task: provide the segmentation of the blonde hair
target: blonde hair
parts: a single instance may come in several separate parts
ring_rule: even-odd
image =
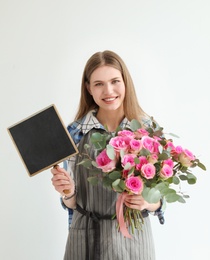
[[[99,108],[95,102],[90,94],[87,89],[87,83],[89,85],[90,77],[94,70],[103,65],[110,66],[120,71],[125,85],[125,97],[123,103],[125,117],[129,120],[136,119],[140,121],[146,114],[139,105],[134,86],[133,81],[127,68],[124,62],[120,57],[120,56],[113,52],[108,50],[102,52],[98,52],[92,55],[87,62],[83,73],[81,87],[81,94],[79,106],[75,119],[76,120],[80,119],[87,114],[90,110]]]

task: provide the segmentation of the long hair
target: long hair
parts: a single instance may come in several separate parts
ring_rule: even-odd
[[[83,72],[81,87],[81,94],[79,106],[78,110],[75,117],[75,120],[80,119],[87,114],[90,110],[99,108],[98,107],[93,98],[87,90],[87,86],[90,82],[90,77],[94,70],[101,66],[110,66],[120,71],[125,85],[125,97],[123,103],[124,112],[125,116],[128,120],[136,119],[140,121],[146,114],[140,106],[137,98],[134,86],[133,81],[127,68],[124,62],[119,55],[111,51],[107,50],[103,52],[98,52],[92,55],[87,62]]]

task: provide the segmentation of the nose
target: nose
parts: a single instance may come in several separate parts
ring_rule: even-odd
[[[104,92],[107,96],[109,94],[110,95],[113,91],[113,87],[111,83],[109,82],[107,82],[104,86]]]

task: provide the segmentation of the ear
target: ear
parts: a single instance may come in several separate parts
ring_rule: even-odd
[[[92,95],[90,87],[90,84],[86,82],[85,85],[90,95]]]

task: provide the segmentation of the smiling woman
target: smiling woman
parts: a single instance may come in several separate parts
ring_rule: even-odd
[[[95,70],[92,74],[90,78],[90,82],[87,84],[87,88],[90,94],[99,108],[97,115],[97,117],[102,124],[107,126],[109,131],[114,131],[120,123],[124,116],[123,103],[125,95],[125,85],[120,71],[112,67],[108,66],[101,66]],[[109,120],[115,118],[115,120]]]
[[[131,119],[138,119],[145,127],[151,123],[147,115],[143,111],[139,105],[131,77],[123,61],[116,53],[109,51],[95,53],[88,61],[84,70],[81,89],[81,96],[79,109],[74,122],[68,126],[68,130],[78,147],[79,154],[71,158],[67,163],[67,171],[58,167],[51,170],[53,174],[52,182],[56,190],[63,196],[61,201],[64,207],[68,209],[69,213],[70,227],[64,259],[107,260],[111,259],[128,260],[134,259],[145,260],[155,260],[155,252],[149,216],[148,212],[155,211],[161,212],[161,201],[151,204],[144,200],[140,192],[134,195],[126,194],[124,199],[125,205],[130,208],[140,210],[144,219],[143,232],[135,232],[133,239],[126,238],[116,229],[117,221],[113,216],[115,213],[116,204],[118,196],[115,191],[106,187],[100,182],[93,186],[87,180],[91,175],[91,168],[85,169],[80,163],[84,158],[86,152],[85,147],[90,146],[89,154],[91,158],[95,159],[97,155],[97,150],[91,144],[90,140],[92,133],[105,133],[116,132],[118,127],[127,128],[131,128]],[[100,174],[102,169],[96,169],[96,174]],[[63,190],[70,190],[69,194],[64,194]],[[100,159],[108,161],[108,157]]]

